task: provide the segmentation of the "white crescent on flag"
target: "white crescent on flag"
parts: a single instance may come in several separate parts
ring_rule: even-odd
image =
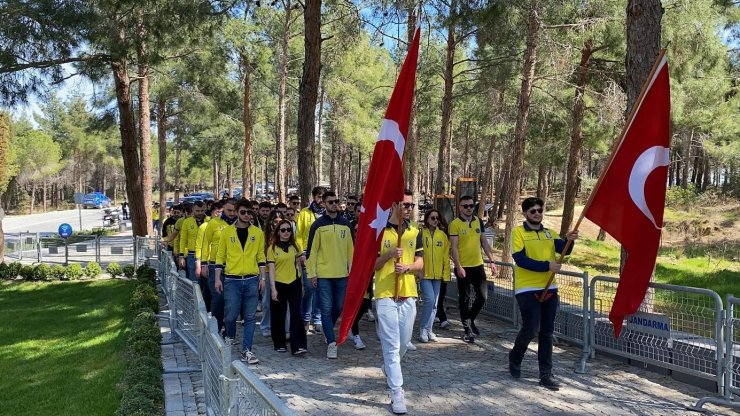
[[[400,160],[402,160],[405,146],[405,139],[400,131],[398,123],[393,120],[387,119],[383,119],[376,142],[387,140],[392,142]]]
[[[657,224],[654,217],[647,204],[645,196],[645,185],[648,177],[656,168],[670,165],[670,149],[662,146],[654,146],[645,150],[636,160],[630,174],[628,187],[630,197],[643,214],[650,220],[657,229],[662,229]]]

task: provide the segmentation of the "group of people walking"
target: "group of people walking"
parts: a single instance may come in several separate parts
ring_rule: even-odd
[[[353,196],[346,197],[346,210],[340,210],[340,199],[335,193],[322,187],[312,189],[313,200],[302,210],[300,196],[289,196],[288,204],[227,199],[208,204],[203,202],[175,205],[163,226],[162,239],[188,277],[199,284],[210,313],[214,316],[227,345],[240,345],[241,359],[251,365],[260,362],[252,348],[258,307],[262,310],[261,333],[271,337],[275,350],[300,355],[307,353],[307,333],[323,334],[327,345],[326,358],[338,358],[335,325],[341,314],[354,252],[354,236],[357,230],[361,201]],[[449,325],[444,306],[446,287],[454,270],[459,295],[458,302],[464,342],[472,344],[481,333],[475,322],[487,299],[488,285],[483,254],[487,257],[491,275],[497,271],[483,221],[473,214],[474,198],[468,195],[460,197],[457,217],[448,225],[439,211],[432,209],[424,212],[422,225],[416,224],[411,217],[415,207],[412,191],[406,190],[402,201],[393,204],[375,261],[374,274],[352,328],[354,348],[365,349],[359,330],[359,320],[366,312],[369,320],[375,321],[383,355],[382,370],[390,390],[392,411],[398,414],[406,413],[401,361],[407,351],[416,348],[412,342],[419,296],[422,301],[418,337],[421,343],[436,342],[435,320],[442,329]],[[541,385],[554,391],[560,387],[552,376],[552,334],[559,301],[556,281],[542,294],[551,273],[561,270],[555,255],[565,249],[565,240],[542,225],[544,202],[538,198],[526,198],[522,204],[523,222],[512,234],[513,257],[516,263],[515,295],[522,314],[523,324],[509,357],[509,373],[518,379],[523,358],[529,344],[536,334],[539,338],[538,355]],[[245,325],[241,342],[236,341],[236,325],[240,315]],[[566,236],[573,241],[579,236],[576,231]]]

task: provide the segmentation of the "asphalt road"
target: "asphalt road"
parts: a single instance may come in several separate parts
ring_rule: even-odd
[[[103,226],[102,217],[103,209],[81,209],[81,226],[80,223],[80,210],[70,210],[51,212],[39,214],[6,216],[2,223],[4,233],[32,232],[52,232],[56,233],[60,224],[67,223],[71,225],[74,231],[82,229],[89,230]]]

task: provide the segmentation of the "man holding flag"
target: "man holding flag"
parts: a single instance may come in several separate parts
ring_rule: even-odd
[[[419,20],[417,24],[412,42],[390,99],[375,146],[368,173],[355,242],[355,253],[348,281],[338,342],[340,344],[345,341],[369,283],[380,247],[380,240],[387,226],[393,204],[403,203],[404,195],[403,160],[414,94],[420,35]],[[405,403],[399,402],[393,409],[405,414]],[[394,289],[394,300],[399,294],[399,280]],[[402,241],[396,241],[398,246]]]

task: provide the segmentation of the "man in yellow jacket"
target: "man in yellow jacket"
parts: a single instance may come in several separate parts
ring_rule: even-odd
[[[317,186],[312,189],[312,195],[314,199],[307,207],[300,209],[300,197],[295,194],[289,198],[290,205],[296,210],[295,222],[296,232],[296,241],[301,250],[306,250],[309,232],[312,225],[324,212],[322,197],[326,189],[320,186]],[[305,267],[303,267],[302,276],[304,288],[301,307],[301,311],[305,325],[307,325],[310,331],[312,330],[318,333],[322,332],[321,315],[318,296],[315,295],[315,289],[308,278]]]
[[[265,245],[264,235],[261,229],[250,224],[253,219],[250,201],[242,200],[237,205],[237,219],[236,223],[223,229],[219,241],[215,264],[215,290],[219,293],[223,293],[225,304],[225,312],[224,321],[226,332],[226,345],[236,345],[236,320],[241,311],[244,321],[243,339],[241,345],[241,360],[251,365],[260,362],[252,350],[255,327],[255,318],[259,294],[264,289],[266,276],[265,271],[266,266]]]
[[[308,276],[311,280],[313,287],[318,288],[318,292],[323,331],[328,345],[327,350],[327,358],[332,359],[337,358],[337,347],[334,326],[342,311],[349,272],[351,266],[353,251],[353,234],[348,221],[344,217],[339,215],[339,201],[335,193],[331,191],[326,191],[322,197],[326,212],[312,224],[309,234],[306,250]]]
[[[205,212],[205,207],[204,203],[200,201],[193,202],[192,215],[184,220],[180,229],[179,242],[180,247],[178,251],[180,267],[182,268],[186,267],[187,277],[191,280],[196,281],[201,271],[195,269],[195,249],[198,232],[199,227],[206,221]]]
[[[416,282],[416,274],[424,269],[422,237],[420,229],[409,220],[414,209],[413,192],[406,190],[401,204],[394,203],[388,224],[383,231],[380,250],[375,265],[375,291],[378,333],[383,351],[383,365],[382,369],[391,392],[392,413],[399,414],[406,413],[401,362],[412,336],[416,310],[417,287]],[[401,243],[398,247],[398,222],[401,221]]]

